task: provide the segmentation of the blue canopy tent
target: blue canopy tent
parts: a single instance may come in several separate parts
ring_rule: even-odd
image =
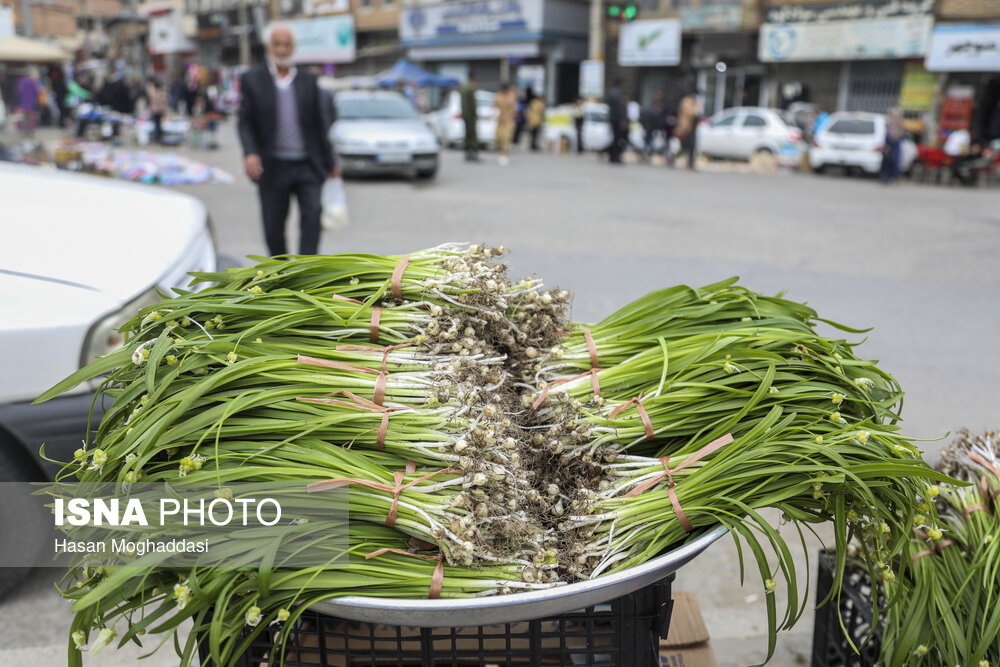
[[[457,86],[459,82],[456,78],[432,73],[427,71],[405,59],[400,59],[387,71],[378,77],[377,84],[381,87],[389,88],[411,83],[417,87],[450,87]]]

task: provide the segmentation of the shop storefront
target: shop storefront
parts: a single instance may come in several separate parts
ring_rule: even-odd
[[[720,110],[736,106],[752,106],[762,104],[763,84],[765,69],[758,60],[755,34],[759,21],[758,13],[742,2],[730,2],[682,9],[681,19],[690,61],[696,73],[697,87],[704,93],[705,115],[710,115]]]
[[[249,43],[251,62],[259,62],[264,58],[263,27],[267,20],[267,6],[258,0],[256,4],[252,3],[247,12],[248,25],[242,25],[240,21],[240,13],[236,8],[225,11],[200,11],[196,17],[197,24],[196,35],[198,46],[198,63],[213,69],[223,66],[235,66],[240,64],[240,38],[246,32]]]
[[[623,80],[625,93],[630,96],[636,95],[639,102],[645,106],[651,104],[657,92],[664,91],[668,104],[677,102],[684,93],[683,78],[679,65],[682,61],[682,32],[681,23],[676,17],[635,21],[616,25],[617,31],[608,37],[614,40],[614,49],[609,49],[613,67],[608,73],[609,82],[619,77]]]
[[[171,5],[148,9],[149,25],[148,50],[152,70],[163,76],[179,71],[183,63],[197,52],[197,45],[184,34],[183,15]]]
[[[943,138],[950,132],[960,129],[968,130],[973,141],[987,142],[1000,138],[1000,24],[955,24],[935,25],[926,60],[926,69],[940,74],[942,95],[939,120],[939,138]]]
[[[809,102],[828,110],[850,110],[884,112],[898,105],[906,60],[923,57],[927,50],[933,23],[933,0],[916,0],[907,4],[887,0],[857,0],[849,2],[813,2],[806,4],[777,4],[766,8],[759,36],[758,51],[760,61],[770,63],[769,85],[765,97],[772,104],[785,107],[794,102]]]
[[[705,114],[709,115],[721,109],[739,105],[754,105],[759,104],[765,68],[758,62],[755,33],[760,19],[756,11],[740,0],[719,0],[710,4],[681,1],[674,5],[678,10],[660,18],[651,18],[624,24],[613,23],[609,25],[607,47],[608,79],[622,78],[627,94],[634,95],[642,105],[651,105],[656,95],[662,93],[669,109],[675,109],[681,98],[696,88],[703,93]],[[635,51],[652,34],[656,34],[659,41],[670,40],[670,49],[656,63],[647,57],[644,62],[637,62],[621,55],[623,50]]]
[[[441,73],[463,79],[474,73],[480,88],[495,91],[503,79],[513,82],[522,79],[517,70],[527,67],[534,85],[540,85],[548,103],[565,102],[576,95],[579,79],[579,61],[587,57],[588,5],[570,0],[477,0],[413,6],[400,11],[399,29],[400,39],[407,51],[407,57]],[[543,75],[536,75],[540,67]]]

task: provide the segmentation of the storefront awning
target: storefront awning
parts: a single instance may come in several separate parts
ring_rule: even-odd
[[[7,62],[12,61],[34,63],[54,63],[68,60],[68,55],[58,48],[40,41],[17,36],[0,39],[0,62]]]
[[[430,46],[412,47],[407,50],[407,58],[418,61],[469,60],[496,59],[514,56],[525,58],[536,57],[540,55],[541,51],[539,42],[513,42],[509,43],[492,43],[470,44],[451,46]]]

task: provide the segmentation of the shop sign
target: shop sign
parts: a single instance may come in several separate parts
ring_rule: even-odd
[[[350,11],[350,5],[349,0],[303,0],[302,7],[303,14],[307,16],[320,16],[324,15],[342,13]]]
[[[710,31],[733,31],[741,29],[743,14],[742,5],[721,5],[682,9],[681,17],[683,32]]]
[[[587,60],[580,63],[580,74],[579,95],[583,98],[600,98],[604,96],[604,60]]]
[[[149,18],[149,49],[152,54],[163,54],[193,52],[198,47],[186,37],[183,30],[182,17],[179,13],[171,11],[166,13],[153,16]]]
[[[296,63],[345,63],[354,62],[356,55],[356,43],[354,19],[351,13],[325,17],[281,22],[292,31],[295,41],[295,50],[293,58]]]
[[[223,34],[223,26],[228,23],[223,13],[206,13],[197,15],[197,38],[201,40],[212,40],[221,39]]]
[[[460,41],[469,36],[490,36],[493,41],[503,41],[518,33],[540,33],[542,25],[542,0],[477,0],[441,4],[416,6],[404,9],[400,13],[399,33],[401,41],[408,45],[436,42],[441,43]]]
[[[651,66],[676,65],[680,63],[681,41],[681,21],[677,19],[655,19],[630,22],[622,24],[620,28],[618,62],[622,66]]]
[[[985,71],[1000,71],[1000,25],[954,24],[935,25],[926,60],[926,69],[933,71],[957,71],[962,72]]]
[[[13,11],[13,7],[0,6],[0,39],[14,36],[15,34]]]
[[[844,60],[865,59],[889,59],[923,57],[927,51],[933,20],[931,16],[915,16],[904,18],[881,19],[817,23],[763,24],[760,30],[758,46],[758,58],[764,62]]]
[[[794,23],[810,23],[834,21],[893,18],[900,17],[930,15],[934,7],[934,0],[856,0],[839,2],[830,1],[813,3],[770,6],[765,11],[763,20],[767,23],[781,24]]]
[[[257,26],[258,22],[256,16],[261,11],[257,5],[251,7],[247,17],[249,22],[246,26],[241,26],[238,10],[197,14],[197,28],[196,37],[203,40],[222,40],[224,44],[235,44],[244,31],[248,32],[252,44],[259,41]]]
[[[935,96],[936,76],[928,71],[919,62],[907,62],[905,65],[898,106],[904,111],[921,112],[928,112],[932,110]]]

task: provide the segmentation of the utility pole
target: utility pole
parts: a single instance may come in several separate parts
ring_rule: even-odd
[[[588,56],[590,60],[604,60],[604,15],[603,0],[590,0],[589,33],[589,54]]]
[[[31,0],[21,0],[20,4],[21,8],[22,28],[25,36],[29,38],[34,37],[31,9]]]
[[[245,68],[250,66],[250,46],[249,42],[250,32],[250,28],[248,21],[247,0],[239,0],[238,9],[238,21],[240,25],[239,43],[240,65]]]

